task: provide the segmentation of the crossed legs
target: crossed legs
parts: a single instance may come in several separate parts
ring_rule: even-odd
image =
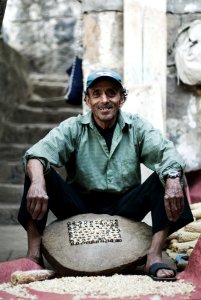
[[[40,265],[44,264],[43,263],[41,249],[41,245],[42,235],[39,233],[33,220],[29,220],[27,228],[28,246],[28,248],[27,257],[33,260]],[[164,229],[154,234],[152,238],[151,245],[147,254],[147,259],[145,267],[145,272],[148,273],[150,266],[154,264],[155,263],[162,263],[162,251],[167,237],[168,231],[168,229]],[[170,278],[174,276],[174,272],[171,270],[164,269],[160,269],[159,271],[158,269],[156,276],[159,278]]]
[[[147,273],[151,265],[162,262],[162,251],[168,234],[169,234],[172,224],[169,223],[164,213],[163,194],[163,189],[156,174],[155,174],[144,184],[134,189],[119,199],[114,201],[114,207],[109,209],[104,212],[113,215],[115,214],[141,221],[148,211],[152,210],[152,220],[154,220],[155,228],[152,238],[151,244],[147,256],[147,261],[145,266],[145,270]],[[58,219],[63,219],[73,215],[90,212],[85,208],[85,204],[75,193],[75,191],[68,190],[64,192],[65,196],[61,195],[61,191],[65,190],[66,183],[58,179],[58,175],[53,172],[46,183],[48,188],[48,194],[50,201],[49,208],[51,209]],[[26,186],[19,215],[19,222],[24,226],[27,231],[28,241],[28,249],[27,256],[39,263],[42,261],[41,248],[41,244],[42,234],[46,223],[46,219],[41,222],[36,222],[32,220],[26,210],[26,194],[29,186],[29,182],[26,182]],[[191,216],[185,211],[185,218],[180,221],[179,225],[174,224],[174,231],[191,222]],[[157,271],[157,277],[174,277],[174,272],[170,270],[162,269]],[[101,207],[103,198],[101,194],[99,202],[98,197],[92,197],[98,202]],[[68,215],[59,215],[59,212],[68,212]],[[148,199],[152,195],[152,200]],[[67,199],[71,193],[70,199]],[[56,183],[58,187],[54,187]],[[57,194],[54,193],[58,190]]]

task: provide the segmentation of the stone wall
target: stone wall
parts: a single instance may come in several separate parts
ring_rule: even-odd
[[[167,32],[168,30],[167,47],[168,51],[167,56],[167,132],[169,137],[176,145],[179,151],[185,159],[187,166],[186,171],[195,170],[201,167],[201,87],[189,86],[180,82],[178,85],[174,57],[173,45],[177,35],[178,30],[184,25],[196,19],[201,19],[201,2],[198,0],[191,1],[185,0],[180,1],[171,0],[167,0]]]
[[[0,39],[0,138],[3,131],[3,125],[5,120],[10,118],[14,110],[18,104],[26,102],[29,95],[30,88],[27,80],[28,76],[28,66],[24,60],[17,52],[7,45]]]
[[[66,69],[71,65],[76,52],[78,45],[77,37],[79,33],[78,23],[81,12],[81,5],[79,1],[73,0],[49,0],[45,1],[31,0],[20,1],[16,0],[8,0],[3,25],[3,30],[4,40],[28,59],[32,71],[43,73],[54,73],[65,74]]]
[[[4,39],[24,56],[29,62],[31,66],[31,71],[46,73],[57,73],[64,74],[66,70],[71,64],[74,57],[77,51],[82,55],[81,35],[83,34],[84,51],[84,79],[90,70],[102,66],[115,68],[123,75],[125,67],[124,64],[124,28],[123,0],[110,0],[103,2],[96,0],[84,0],[80,1],[72,0],[67,1],[63,0],[34,1],[28,0],[21,1],[13,0],[8,0],[4,23]],[[174,59],[174,54],[172,49],[177,33],[181,26],[196,19],[201,19],[201,4],[200,0],[167,0],[167,104],[166,117],[167,135],[176,145],[179,151],[187,162],[187,170],[194,170],[201,167],[201,92],[199,87],[193,86],[188,86],[182,83],[177,84],[176,70]],[[81,23],[80,19],[81,14],[83,18]]]

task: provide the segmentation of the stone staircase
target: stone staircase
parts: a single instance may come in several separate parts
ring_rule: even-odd
[[[64,95],[67,83],[67,78],[62,76],[56,76],[32,74],[30,77],[33,92],[32,95],[27,103],[18,107],[14,113],[12,119],[8,121],[4,124],[5,128],[5,133],[1,139],[0,148],[0,225],[11,225],[18,224],[17,219],[17,215],[23,190],[24,172],[22,164],[22,156],[27,149],[63,120],[69,117],[82,113],[82,108],[77,106],[68,105],[64,100]],[[63,170],[61,170],[61,174],[63,174]]]

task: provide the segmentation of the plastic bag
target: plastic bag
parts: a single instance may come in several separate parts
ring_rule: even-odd
[[[178,81],[180,80],[184,83],[190,85],[197,85],[201,84],[201,20],[196,20],[182,28],[177,37],[175,45],[175,60],[177,71],[177,75]]]

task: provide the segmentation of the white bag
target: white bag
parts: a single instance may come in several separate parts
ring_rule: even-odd
[[[177,75],[178,81],[180,80],[184,83],[190,85],[197,85],[201,84],[201,20],[196,20],[182,28],[179,33],[175,45],[175,60],[177,71]]]

